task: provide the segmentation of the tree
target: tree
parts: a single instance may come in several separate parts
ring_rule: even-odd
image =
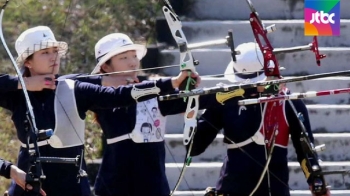
[[[61,62],[61,74],[74,73],[87,73],[91,72],[96,62],[94,56],[94,46],[98,39],[112,32],[120,32],[128,34],[135,42],[149,43],[154,41],[155,34],[154,27],[156,17],[159,13],[161,6],[158,1],[150,0],[67,0],[21,0],[17,1],[11,1],[6,9],[3,20],[3,25],[4,37],[15,59],[17,55],[14,48],[15,41],[21,32],[28,28],[40,25],[45,25],[50,27],[54,32],[57,40],[67,42],[69,46],[69,50],[66,56]],[[17,135],[10,117],[10,113],[0,107],[0,150],[0,157],[16,162],[19,146]],[[101,147],[101,143],[100,139],[101,133],[97,125],[93,124],[93,116],[90,112],[87,117],[86,138],[88,150],[87,155],[87,159],[95,158],[100,156]],[[0,50],[0,73],[14,74],[15,73],[8,56],[2,47]],[[5,186],[0,186],[0,194],[3,193],[10,183],[1,177],[0,184]]]

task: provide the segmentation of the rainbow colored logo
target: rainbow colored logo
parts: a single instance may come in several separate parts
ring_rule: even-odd
[[[340,36],[340,0],[305,0],[304,17],[304,34],[307,36]]]

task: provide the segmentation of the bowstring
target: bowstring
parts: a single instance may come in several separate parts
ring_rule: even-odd
[[[267,169],[267,173],[266,171],[267,176],[269,192],[269,195],[271,196],[271,189],[270,175],[271,173],[268,166],[269,162],[269,159],[271,159],[274,146],[274,145],[272,146],[271,151],[269,154],[267,147],[264,144],[265,157],[267,162],[263,169],[266,165]],[[256,57],[262,69],[264,69],[264,66],[259,57],[258,50],[257,46],[258,47],[260,47],[255,38],[254,40]],[[263,125],[262,125],[264,136],[264,141],[265,139],[265,132],[266,134],[264,123],[265,116],[263,112],[263,105],[264,104],[260,103],[260,110],[262,118]],[[258,187],[255,187],[251,193],[257,192],[256,191]],[[261,184],[261,179],[259,179],[258,184]],[[264,55],[262,52],[263,59],[264,61]],[[259,97],[261,97],[261,93],[259,93]],[[277,179],[281,182],[282,182],[279,178]],[[286,186],[290,189],[289,185]],[[274,85],[274,89],[276,86],[277,85]],[[261,25],[264,27],[264,26],[262,23]],[[265,172],[264,170],[262,174]],[[268,86],[264,87],[267,88]],[[284,185],[286,184],[284,183],[283,183]],[[263,71],[265,70],[261,70]]]
[[[87,156],[90,157],[92,165],[93,163],[94,165],[94,159],[93,159],[91,154],[89,152],[89,148],[84,145],[84,149],[85,148],[87,152]],[[168,150],[173,160],[175,161],[175,162],[177,166],[177,163],[168,145],[164,142],[166,147]],[[110,194],[111,194],[110,190],[109,190],[107,185],[104,179],[102,178],[100,178],[104,186]],[[64,26],[65,26],[68,16],[70,12],[72,0],[71,0],[69,6],[68,10],[68,14],[67,13],[65,21]],[[76,129],[70,119],[68,118],[74,129],[76,133],[77,135],[78,133]],[[143,69],[143,70],[160,69],[160,67],[156,67],[158,68],[153,68]],[[185,177],[184,179],[185,181],[188,187],[189,187],[188,183]],[[97,2],[96,4],[91,6],[90,8],[92,8],[98,4]],[[95,9],[94,15],[96,15],[97,9]],[[66,116],[67,114],[65,110],[64,107],[61,107],[64,109]],[[61,101],[59,100],[58,100],[61,105],[62,105]],[[87,21],[85,20],[84,20],[83,24]],[[104,5],[106,5],[106,2],[104,2]],[[84,144],[85,142],[81,141]],[[107,75],[109,74],[105,74],[103,75]],[[166,66],[169,67],[171,66]],[[177,66],[179,66],[178,64]],[[93,192],[92,194],[94,194]],[[63,28],[64,30],[64,27]],[[56,97],[56,94],[55,95]],[[164,138],[163,139],[164,141]]]
[[[259,166],[263,168],[266,166],[263,164],[262,164],[251,155],[247,152],[241,147],[238,145],[231,139],[223,133],[224,139],[225,137],[228,141],[237,146],[238,149],[240,150],[253,161]],[[277,175],[270,171],[267,171],[267,173],[269,173],[273,176],[280,182],[285,186],[291,191],[293,191],[293,189],[287,184],[282,181]],[[220,132],[220,129],[219,129],[215,126],[202,115],[201,115],[200,119],[201,117],[204,120],[213,128],[218,132]],[[265,147],[266,149],[266,145],[264,145]]]
[[[269,160],[272,156],[273,149],[274,147],[274,143],[273,143],[270,150],[270,154],[265,144],[264,147],[265,151],[265,155],[267,162],[267,164],[269,164]],[[254,39],[255,47],[255,51],[256,57],[258,61],[262,68],[263,70],[264,68],[264,66],[259,57],[257,46],[260,47],[256,39]],[[267,166],[267,175],[269,190],[269,195],[271,196],[271,188],[270,175],[271,173]],[[264,116],[262,111],[263,103],[259,103],[263,122],[263,126],[264,137],[265,135]],[[273,84],[273,89],[278,92],[279,89],[279,85],[277,84]],[[264,25],[264,24],[260,19],[261,23],[262,27],[265,28]],[[263,51],[261,51],[263,58],[263,60],[265,60]],[[285,183],[282,183],[286,186],[291,190],[291,189],[288,184],[287,186]],[[267,62],[267,68],[268,70],[269,63],[271,62]],[[272,85],[269,85],[264,88],[266,89],[268,88]],[[257,190],[255,188],[252,193],[253,193]],[[259,93],[259,97],[261,97],[261,93]],[[282,182],[279,178],[278,180],[281,182]],[[265,44],[265,40],[263,40]],[[279,69],[279,67],[276,68]],[[259,19],[261,18],[257,18]],[[276,64],[275,66],[277,66]],[[276,177],[275,175],[274,177]],[[260,181],[259,183],[261,183]],[[258,188],[257,186],[256,188]],[[266,35],[267,37],[267,34]],[[267,38],[268,40],[268,37]]]
[[[72,0],[70,0],[68,7],[68,15],[67,13],[64,22],[63,29],[65,29],[65,26],[68,20],[68,16],[70,13],[72,5]],[[84,145],[85,150],[86,149],[88,157],[93,161],[92,155],[89,152],[89,151],[88,147]],[[166,148],[167,148],[175,162],[177,165],[177,163],[168,145],[165,143]],[[145,70],[158,69],[170,67],[171,66],[165,66],[167,67],[162,67],[152,68],[142,69]],[[70,122],[73,126],[74,131],[75,131],[77,135],[78,133],[76,129],[71,121],[72,120],[68,118]],[[195,82],[193,81],[188,81],[187,84],[187,86],[191,83]],[[185,181],[188,187],[189,187],[188,183],[185,177],[184,179]],[[62,104],[60,100],[58,100],[61,105],[62,107]],[[97,9],[96,8],[94,14],[96,14]],[[63,107],[65,113],[67,116],[67,113]],[[261,65],[261,63],[259,57],[258,59]],[[86,142],[82,141],[80,141],[84,144]],[[83,24],[86,22],[85,18]],[[57,59],[59,55],[57,55],[56,57]],[[57,95],[55,93],[55,95],[57,99]],[[180,66],[178,65],[173,65],[176,66]],[[234,73],[232,74],[236,74],[238,73]],[[62,39],[62,34],[61,37]],[[91,7],[93,7],[92,5]]]
[[[89,143],[86,147],[85,142],[85,137],[83,142],[80,137],[78,137],[80,141],[83,145],[83,151],[87,151],[86,156],[87,157],[91,160],[91,164],[95,164],[94,157],[93,159],[93,154],[91,153],[89,148],[90,144]],[[68,116],[67,111],[66,113],[65,109],[55,93],[55,95],[57,99],[64,111],[66,116],[67,116],[76,134],[79,135],[78,132],[71,121],[71,120]],[[68,12],[66,15],[65,21],[64,24],[63,29],[64,31],[65,27],[67,20],[68,16],[70,13],[72,5],[72,0],[70,0],[70,2],[68,6]],[[104,186],[109,194],[111,194],[111,192],[107,185],[106,184],[105,180],[102,178],[100,178]],[[87,11],[88,12],[97,5],[98,5],[98,1],[97,3],[92,5]],[[86,17],[85,16],[83,22],[81,26],[84,27],[86,21]],[[93,16],[96,15],[97,11],[97,9],[94,9]],[[94,194],[94,188],[91,190],[91,194],[95,195]],[[84,157],[85,156],[81,157],[81,164],[83,161]],[[106,2],[104,2],[104,5],[106,5]],[[87,114],[85,120],[88,116]],[[86,122],[85,121],[85,126],[86,126]],[[57,58],[58,54],[56,57]],[[102,143],[102,138],[101,141]],[[62,35],[61,36],[62,38]],[[85,130],[84,131],[85,133]],[[90,185],[90,182],[89,183]]]
[[[175,158],[168,145],[164,142],[165,145],[170,154],[176,165],[178,165]],[[91,163],[94,164],[94,160],[89,152],[89,148],[84,145],[84,149],[85,148],[87,152],[87,156],[89,156],[91,160]],[[104,186],[107,190],[110,195],[111,193],[107,185],[107,184],[103,178],[100,178]],[[71,0],[69,6],[64,25],[65,26],[68,16],[68,15],[70,12],[71,4],[72,0]],[[160,69],[163,67],[158,67],[154,68],[151,68],[141,69],[144,70]],[[77,134],[78,134],[77,131],[74,126],[70,119],[68,118],[74,129],[76,133]],[[189,185],[185,177],[184,178],[184,179],[188,188],[189,188]],[[163,68],[169,67],[180,66],[178,65],[170,65]],[[98,4],[97,2],[95,5],[90,6],[90,8],[92,8]],[[109,75],[108,73],[106,74],[94,74],[97,75]],[[97,9],[95,9],[95,11],[93,15],[96,15]],[[83,24],[82,27],[86,21],[84,18]],[[62,107],[64,109],[66,116],[67,114],[65,110],[64,107]],[[58,100],[61,105],[62,106],[62,104],[60,100]],[[80,141],[84,144],[86,142]],[[106,5],[106,2],[104,2],[104,5]],[[191,81],[189,82],[193,83],[193,81]],[[140,70],[136,70],[134,71],[138,71]],[[164,137],[163,140],[165,141]],[[149,112],[148,109],[147,111]],[[178,169],[180,169],[179,167]],[[93,192],[92,194],[94,194]],[[63,28],[64,30],[64,27]],[[56,94],[55,95],[56,97]]]
[[[82,153],[80,154],[81,158],[79,165],[78,164],[79,169],[83,169],[83,167],[81,167],[84,160],[84,149],[86,149],[86,155],[92,160],[93,160],[93,156],[87,146],[85,146],[85,139],[83,140],[78,136],[79,139],[83,146]],[[61,106],[70,123],[71,124],[76,135],[79,135],[77,130],[73,123],[69,117],[67,112],[65,108],[60,100],[57,95],[55,91],[54,92],[55,97]],[[67,13],[65,17],[62,29],[64,30],[67,23],[69,14],[70,14],[73,3],[73,2],[74,1],[70,0],[66,9],[67,11]],[[22,5],[18,4],[15,6],[18,7],[16,8],[27,5],[22,1],[21,0]],[[56,63],[57,58],[61,58],[60,54],[56,54],[55,61]],[[60,39],[57,40],[62,40],[63,35],[61,33]],[[54,74],[54,68],[53,66],[51,74]],[[23,14],[21,14],[21,15],[23,19]],[[84,177],[86,176],[82,176],[80,177]],[[85,19],[84,22],[85,24]],[[25,21],[24,19],[23,21]],[[57,121],[56,123],[58,123]]]
[[[178,169],[181,173],[182,174],[184,174],[184,171],[183,171],[185,167],[182,167],[181,171],[180,168],[179,169],[178,164],[175,158],[175,157],[167,144],[166,145],[165,139],[162,134],[160,134],[164,142],[165,146],[170,154]],[[146,102],[142,102],[148,114],[152,121],[152,123],[153,125],[155,121],[152,115],[148,109],[145,103]],[[190,189],[189,183],[188,182],[185,177],[184,175],[183,178],[188,188]],[[192,195],[194,196],[193,192],[191,190]],[[185,157],[185,161],[186,161],[186,157]],[[187,156],[187,152],[186,155],[184,155]],[[167,118],[166,116],[165,118]],[[171,192],[170,194],[172,194]]]
[[[269,162],[269,159],[271,159],[274,146],[274,144],[271,149],[271,154],[269,153],[267,148],[265,144],[264,146],[265,156],[267,163],[266,161],[267,173],[266,171],[267,176],[269,191],[269,195],[271,196],[271,192],[270,171],[268,166]],[[263,70],[264,68],[264,66],[259,57],[258,50],[259,44],[258,44],[256,39],[254,39],[255,43],[255,49],[256,57],[258,61],[262,68]],[[264,104],[260,103],[260,110],[262,118],[263,125],[262,126],[263,131],[264,135],[264,141],[265,139],[265,135],[266,131],[265,129],[264,122],[265,116],[263,112],[263,105]],[[259,186],[255,187],[251,193],[255,193],[258,187]],[[258,182],[258,184],[261,184],[261,178]],[[259,93],[259,97],[261,97],[261,93]],[[281,182],[281,181],[279,178],[278,180]],[[265,172],[264,170],[262,174]],[[263,57],[263,52],[262,55]],[[289,184],[288,187],[289,189]]]
[[[83,146],[82,151],[80,155],[80,162],[78,166],[79,167],[78,174],[78,175],[83,174],[83,175],[87,175],[85,170],[81,170],[84,168],[82,167],[84,160],[85,162],[85,151],[87,152],[86,155],[87,157],[91,157],[92,160],[92,154],[90,154],[89,150],[85,145],[85,138],[83,138],[83,139],[79,137],[79,134],[71,119],[70,119],[66,110],[61,101],[57,95],[55,89],[54,93],[55,97],[63,110],[65,115],[66,115],[74,131],[78,137]],[[68,17],[71,11],[72,5],[73,0],[70,0],[68,6],[68,10],[64,20],[64,23],[62,28],[64,33],[64,30],[68,20]],[[61,57],[58,53],[55,58],[55,62],[56,62],[57,58],[61,58]],[[84,177],[89,178],[86,176],[79,176],[78,178],[78,182],[80,182],[80,178]],[[54,74],[54,66],[53,66],[51,75],[52,74]],[[61,33],[60,39],[57,40],[62,40],[63,35]],[[84,173],[79,173],[82,171],[84,171]],[[54,122],[57,123],[59,122]],[[84,128],[86,125],[85,123],[85,125]]]
[[[140,69],[124,71],[113,72],[105,73],[95,74],[85,75],[77,76],[77,78],[85,78],[95,76],[105,76],[117,74],[124,73],[136,72],[143,71],[159,69],[162,69],[174,67],[178,67],[180,65],[168,65],[164,66],[149,68]],[[215,74],[199,75],[202,77],[215,77],[229,75],[245,74],[252,73],[259,73],[265,71],[263,70],[258,70],[260,71],[246,72],[237,72],[231,73],[219,74]],[[194,84],[192,80],[191,84]]]

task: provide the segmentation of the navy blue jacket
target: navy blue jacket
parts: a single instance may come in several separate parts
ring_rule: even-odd
[[[123,195],[134,196],[143,195],[164,196],[169,195],[170,191],[165,171],[165,156],[166,154],[164,142],[144,143],[136,143],[130,139],[111,144],[107,144],[105,148],[101,165],[95,183],[95,189],[96,195],[106,196]],[[117,137],[131,132],[134,128],[136,120],[136,104],[123,108],[117,108],[113,110],[95,110],[97,115],[97,119],[105,135],[106,139]],[[184,112],[187,104],[181,99],[171,101],[159,101],[159,109],[163,116]]]
[[[170,190],[165,170],[165,156],[166,154],[164,142],[144,143],[135,143],[130,138],[116,143],[106,145],[103,156],[102,163],[97,176],[95,184],[95,189],[96,195],[103,196],[125,195],[126,196],[152,195],[153,196],[169,196]],[[126,134],[131,133],[134,128],[136,121],[136,103],[127,107],[110,109],[93,109],[97,116],[97,120],[102,128],[105,138],[110,139]],[[158,105],[161,113],[164,116],[185,112],[188,103],[182,99],[167,101],[158,101]],[[202,109],[216,103],[215,95],[200,96],[199,101],[199,108]],[[161,94],[178,93],[177,91],[169,91]],[[98,80],[91,80],[92,84]],[[183,126],[181,123],[179,126]]]
[[[87,110],[106,108],[123,107],[137,103],[131,96],[132,85],[118,88],[104,87],[78,81],[75,84],[75,94],[78,111],[81,119],[85,119]],[[68,164],[64,165],[60,164],[44,163],[42,165],[46,178],[43,182],[42,187],[49,196],[61,195],[72,196],[86,196],[90,195],[90,188],[87,178],[82,178],[80,184],[77,184],[77,177],[78,167]],[[26,134],[24,122],[26,118],[26,103],[23,95],[23,91],[17,89],[18,83],[17,77],[13,77],[4,74],[0,78],[0,106],[12,112],[12,119],[16,128],[18,137],[21,142],[25,143]],[[55,127],[54,104],[55,90],[44,90],[36,92],[28,92],[34,113],[38,130],[53,128]],[[49,144],[39,148],[41,156],[60,157],[75,157],[81,153],[83,146],[59,149],[52,148]],[[21,147],[18,158],[18,167],[24,171],[28,171],[28,154],[27,149]],[[163,91],[174,90],[169,78],[164,80],[158,80],[155,84]],[[24,192],[20,187],[13,184],[9,192],[11,196],[18,196]],[[154,86],[153,82],[137,84],[137,88],[149,88]],[[140,101],[155,97],[157,95],[150,95],[140,99]],[[83,164],[83,169],[86,169],[85,160]]]
[[[197,131],[194,136],[194,141],[191,155],[196,156],[204,152],[209,145],[215,138],[219,131],[223,128],[224,142],[228,144],[233,144],[229,140],[238,143],[246,140],[254,135],[260,125],[261,119],[261,108],[260,104],[250,105],[245,106],[247,109],[240,113],[240,107],[237,103],[242,97],[230,99],[223,105],[217,104],[207,109],[200,119],[198,124]],[[242,147],[234,149],[229,149],[225,158],[216,187],[219,192],[236,195],[245,196],[252,192],[258,181],[265,165],[266,161],[264,145],[258,145],[254,142]],[[275,146],[269,166],[271,180],[271,190],[273,196],[289,196],[289,191],[288,183],[289,173],[287,155],[287,148]],[[305,158],[300,141],[301,128],[297,118],[293,112],[288,102],[285,103],[285,112],[289,127],[289,133],[294,146],[298,161],[300,162]],[[302,113],[305,119],[304,123],[311,142],[314,141],[310,126],[308,114],[305,104],[300,100],[294,100],[293,103],[297,111]],[[258,190],[254,195],[269,195],[266,175]]]

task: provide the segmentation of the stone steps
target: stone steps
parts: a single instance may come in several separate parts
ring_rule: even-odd
[[[329,134],[314,134],[315,141],[315,145],[325,144],[326,148],[323,152],[318,152],[319,158],[323,161],[346,161],[350,160],[350,153],[349,149],[350,143],[350,133],[342,133],[338,134],[334,133]],[[186,151],[183,142],[182,134],[165,134],[166,149],[166,162],[170,163],[173,162],[179,163],[183,162]],[[226,146],[223,142],[223,134],[218,134],[215,140],[208,147],[205,152],[198,156],[192,158],[192,162],[222,162],[226,154]],[[288,161],[297,161],[296,154],[291,139],[288,146]]]
[[[200,20],[216,19],[217,20],[248,20],[250,12],[251,12],[246,2],[244,1],[218,0],[202,0],[198,1],[195,1],[194,5],[190,9],[189,13],[186,15],[189,17]],[[251,0],[254,6],[262,19],[304,19],[304,0]],[[340,18],[344,19],[346,18],[350,19],[350,14],[347,10],[350,6],[350,1],[341,1],[340,6]]]
[[[229,29],[233,30],[234,43],[237,45],[242,43],[254,41],[254,38],[249,20],[236,21],[228,20],[224,21],[212,20],[206,20],[204,21],[183,21],[182,24],[184,33],[189,43],[194,43],[226,38]],[[306,45],[312,41],[312,37],[304,35],[304,20],[295,19],[297,20],[262,20],[266,27],[275,23],[277,29],[276,31],[268,35],[270,41],[273,47],[277,48],[282,47],[290,47],[302,45]],[[350,20],[342,18],[340,27],[341,35],[339,36],[328,36],[318,37],[318,41],[319,47],[350,47]]]
[[[206,187],[211,186],[215,186],[222,164],[221,162],[215,162],[207,163],[204,162],[200,163],[192,163],[186,170],[184,174],[184,178],[181,182],[179,186],[178,190],[205,190]],[[308,185],[298,162],[289,162],[288,165],[290,169],[289,177],[290,175],[289,185],[292,190],[308,190]],[[182,167],[182,163],[166,163],[166,172],[168,179],[170,187],[174,187],[177,181]],[[350,185],[347,180],[348,176],[345,177],[345,182],[344,184],[341,175],[327,175],[326,180],[333,190],[340,190],[349,189]],[[322,162],[321,165],[324,171],[338,170],[343,169],[350,169],[350,162]],[[88,161],[88,168],[87,170],[92,183],[95,178],[97,169],[101,161],[99,160],[95,160],[93,161]]]
[[[185,176],[186,181],[181,182],[178,190],[204,190],[208,186],[214,186],[219,175],[222,164],[221,162],[219,163],[193,163],[186,169]],[[298,162],[290,162],[288,163],[290,170],[290,178],[289,185],[291,189],[296,190],[308,190],[308,184],[307,184],[303,173]],[[166,170],[170,187],[174,186],[177,180],[180,173],[178,170],[182,168],[182,164],[176,164],[170,163],[166,165]],[[348,189],[350,188],[349,183],[343,184],[342,180],[341,175],[330,175],[326,176],[326,180],[332,187],[332,189],[337,190]],[[350,162],[323,162],[322,166],[324,171],[343,169],[350,169]]]
[[[285,76],[298,75],[303,75],[346,70],[350,69],[350,47],[344,47],[342,48],[336,47],[330,48],[319,48],[321,54],[325,54],[327,57],[321,60],[321,66],[317,66],[314,53],[310,51],[307,51],[276,55],[279,65],[287,69],[281,71],[281,74]],[[208,48],[204,49],[198,49],[192,50],[193,57],[201,63],[196,68],[201,75],[223,74],[225,71],[228,64],[232,60],[229,48]],[[166,65],[177,65],[180,61],[180,54],[178,49],[171,50],[164,50],[160,52],[159,65],[163,66]],[[168,75],[177,75],[179,70],[178,66],[170,68],[162,69],[162,72]],[[253,42],[253,39],[249,40]]]
[[[350,133],[350,127],[347,123],[350,118],[350,105],[326,105],[317,104],[313,105],[306,105],[309,112],[309,116],[312,129],[313,133],[345,133],[343,132]],[[167,121],[166,129],[168,133],[183,133],[183,115],[181,114],[174,115],[168,116]]]
[[[229,29],[233,30],[234,41],[236,46],[242,43],[255,41],[248,18],[250,11],[246,2],[238,2],[230,0],[201,0],[195,2],[190,11],[182,20],[184,34],[190,44],[197,43],[225,38]],[[325,171],[350,168],[348,148],[350,134],[341,132],[350,132],[347,123],[350,111],[349,93],[337,95],[305,99],[310,115],[311,124],[315,138],[315,144],[326,144],[326,150],[319,153]],[[350,14],[346,9],[350,6],[350,1],[341,1],[341,37],[318,37],[319,45],[321,52],[329,56],[321,61],[321,67],[316,66],[313,52],[308,51],[289,54],[277,55],[280,65],[288,69],[280,73],[285,76],[301,75],[348,70],[347,63],[350,59],[349,51],[350,43]],[[304,36],[304,0],[252,0],[255,7],[266,26],[276,24],[277,31],[268,35],[270,42],[274,48],[281,48],[305,45],[312,41],[312,37]],[[222,141],[223,137],[220,133],[215,140],[202,155],[193,158],[193,162],[186,170],[184,179],[175,195],[204,195],[204,189],[209,186],[215,186],[226,150]],[[173,188],[179,176],[185,154],[185,149],[182,143],[183,115],[168,116],[167,133],[165,140],[167,144],[166,166],[170,187]],[[202,75],[222,74],[231,59],[228,47],[224,45],[202,49],[192,50],[194,58],[200,61],[197,71]],[[289,83],[288,86],[292,92],[300,92],[325,90],[350,87],[349,77],[337,77],[308,81]],[[296,159],[292,145],[290,143],[288,156],[290,171],[290,178],[291,196],[298,196],[311,195],[304,176]],[[332,187],[331,195],[341,196],[350,195],[350,190],[349,176],[345,176],[345,185],[341,175],[326,176],[327,181]],[[162,50],[158,65],[172,65],[179,64],[179,52],[177,48],[173,50]],[[228,83],[224,78],[203,78],[201,87],[211,87],[220,82]],[[166,75],[178,75],[178,67],[163,70]],[[324,131],[329,134],[319,134]],[[89,164],[90,167],[97,164]]]
[[[203,196],[205,193],[205,191],[177,191],[173,194],[176,196]],[[291,196],[311,196],[311,194],[309,190],[292,190],[294,191],[290,191]],[[350,194],[350,190],[332,190],[331,193],[331,195],[336,196],[349,196]]]

